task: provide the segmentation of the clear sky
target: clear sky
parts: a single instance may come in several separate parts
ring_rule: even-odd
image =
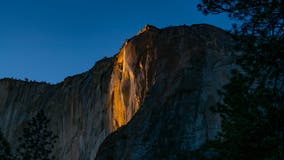
[[[160,28],[170,26],[187,24],[188,25],[199,23],[208,23],[226,29],[231,29],[230,22],[226,16],[204,16],[196,10],[196,6],[199,0],[145,0],[141,1],[133,0],[0,0],[0,78],[11,77],[22,79],[27,78],[31,80],[44,81],[54,83],[62,81],[65,77],[86,71],[92,67],[96,61],[106,56],[108,57],[112,56],[118,52],[124,41],[134,35],[147,24],[151,24]]]

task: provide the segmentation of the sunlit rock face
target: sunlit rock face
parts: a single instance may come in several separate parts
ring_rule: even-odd
[[[140,75],[143,75],[142,68],[151,68],[151,80],[146,83],[151,83],[150,87],[141,107],[127,125],[120,128],[109,136],[106,139],[100,147],[96,160],[114,159],[119,160],[172,159],[187,159],[194,156],[191,152],[197,149],[208,139],[213,139],[220,128],[220,121],[218,115],[213,114],[209,108],[221,100],[216,91],[228,81],[230,70],[233,66],[234,54],[232,50],[232,39],[223,31],[212,26],[204,25],[195,25],[188,27],[189,26],[171,27],[158,30],[155,28],[144,31],[139,35],[129,40],[127,45],[123,48],[127,57],[126,62],[132,66],[136,66],[134,73],[141,72]],[[135,57],[141,57],[149,61],[149,64],[145,63],[139,64]]]
[[[152,67],[156,59],[151,57],[151,53],[143,49],[136,54],[135,44],[129,44],[126,41],[122,48],[118,54],[111,58],[106,58],[96,63],[94,67],[87,72],[67,78],[62,82],[58,84],[52,85],[44,83],[30,82],[8,79],[0,79],[0,127],[2,131],[14,148],[17,146],[17,137],[19,137],[27,121],[41,109],[43,109],[51,120],[51,125],[52,129],[59,137],[55,150],[56,159],[63,160],[76,160],[81,159],[85,160],[94,159],[99,146],[107,135],[128,122],[139,108],[148,90],[152,86],[154,75]],[[148,42],[139,41],[140,44],[151,42],[150,38]],[[148,27],[144,32],[151,30]]]
[[[182,26],[159,29],[148,24],[135,36],[125,42],[118,54],[111,58],[106,58],[96,63],[95,67],[84,73],[66,78],[63,82],[53,85],[44,83],[28,82],[6,79],[0,80],[0,127],[14,148],[17,144],[17,138],[28,120],[42,108],[51,120],[51,128],[59,137],[55,150],[56,160],[93,160],[97,154],[97,159],[155,159],[166,155],[162,153],[171,154],[174,160],[174,154],[191,151],[197,148],[208,138],[213,138],[219,128],[219,117],[210,112],[209,107],[221,100],[216,91],[227,82],[234,55],[231,49],[232,40],[225,32],[215,27],[207,25]]]

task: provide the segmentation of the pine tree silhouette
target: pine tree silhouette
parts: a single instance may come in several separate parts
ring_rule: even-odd
[[[28,123],[26,128],[24,128],[22,137],[18,138],[20,143],[18,149],[17,147],[16,159],[19,160],[52,160],[56,159],[52,155],[52,151],[56,142],[57,136],[50,130],[49,125],[50,120],[46,117],[43,110],[40,110]]]
[[[0,160],[11,160],[11,157],[10,146],[8,142],[4,136],[3,135],[1,131],[1,128],[0,130]]]

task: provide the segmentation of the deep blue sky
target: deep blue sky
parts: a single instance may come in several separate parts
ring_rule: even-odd
[[[54,83],[61,81],[67,76],[83,72],[91,68],[95,62],[105,56],[109,57],[117,53],[125,40],[133,36],[146,24],[151,24],[161,28],[176,25],[203,23],[207,23],[215,25],[228,30],[231,26],[226,16],[204,16],[196,10],[196,6],[199,0],[145,0],[141,1],[129,0],[25,0],[0,0],[0,78],[7,77],[12,77],[22,79],[27,78],[32,80],[43,81]]]

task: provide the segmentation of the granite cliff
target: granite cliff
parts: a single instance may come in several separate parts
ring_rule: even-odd
[[[99,61],[87,72],[67,78],[62,82],[54,85],[44,83],[30,82],[8,79],[0,79],[0,127],[11,144],[17,144],[16,138],[28,119],[40,109],[44,109],[47,114],[51,119],[52,129],[60,137],[55,149],[56,158],[62,160],[76,160],[81,159],[86,160],[95,159],[150,159],[163,158],[176,159],[189,153],[197,148],[209,138],[214,138],[220,126],[219,117],[210,112],[209,107],[221,100],[217,93],[218,89],[228,81],[229,71],[233,66],[234,52],[232,48],[232,39],[226,32],[213,26],[207,25],[177,26],[160,29],[148,25],[135,36],[125,42],[118,54],[111,58],[106,58]]]

